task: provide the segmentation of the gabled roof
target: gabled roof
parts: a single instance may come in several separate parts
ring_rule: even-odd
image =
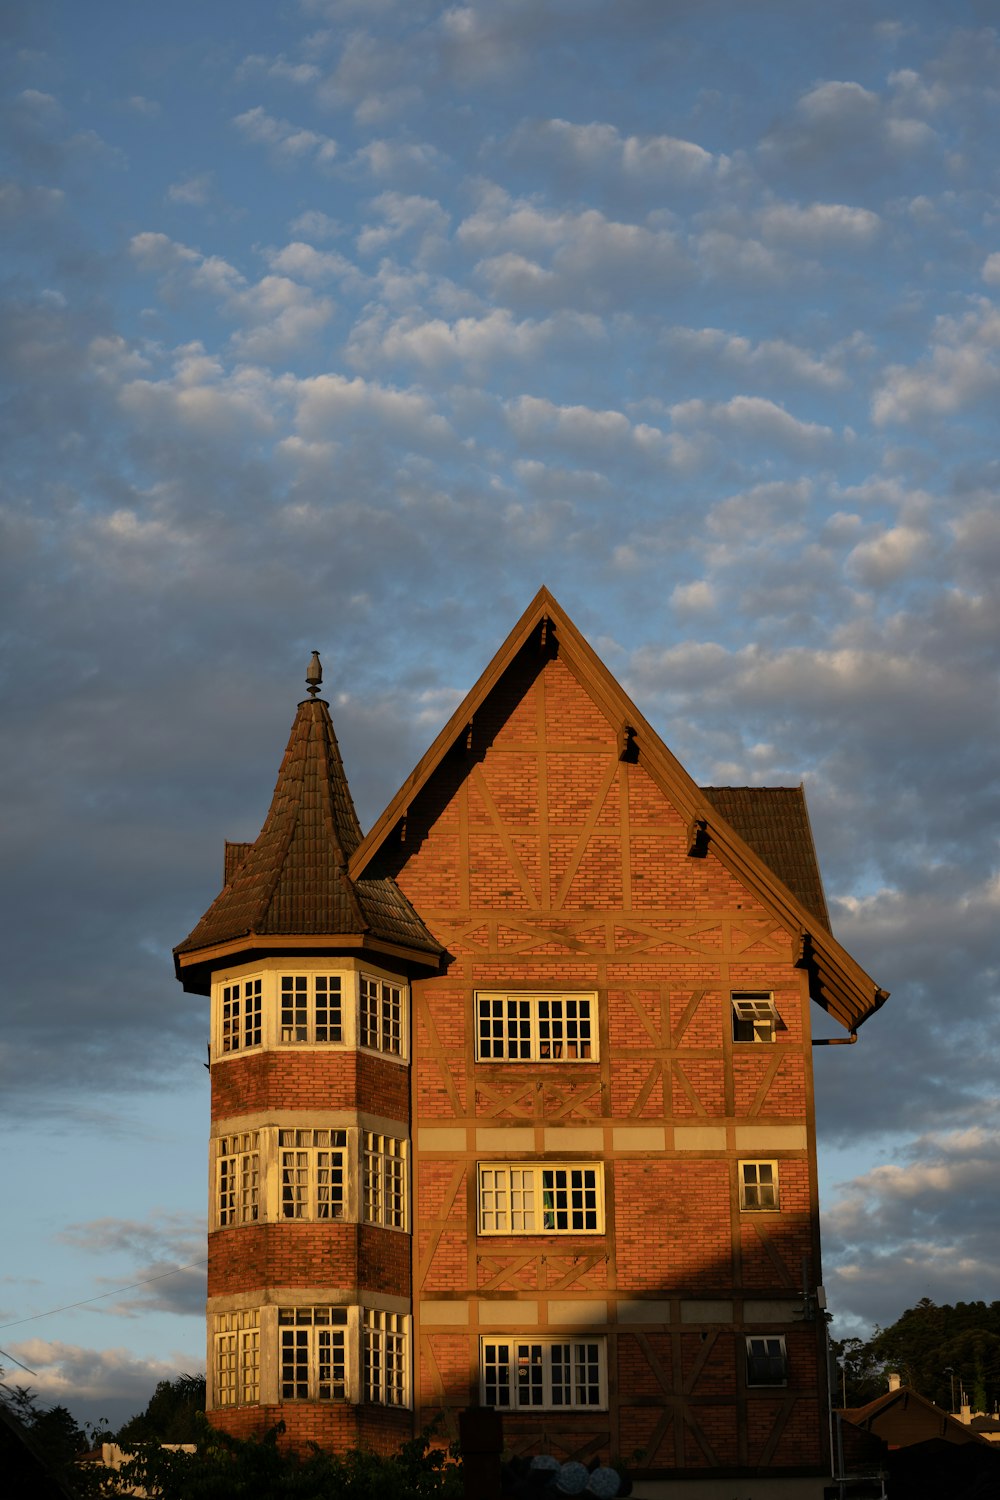
[[[803,787],[717,787],[705,786],[700,789],[720,814],[809,911],[830,931],[830,922]]]
[[[349,860],[353,878],[362,878],[415,799],[483,707],[517,657],[525,648],[556,650],[603,713],[691,827],[692,849],[701,850],[706,839],[713,853],[787,929],[803,965],[809,968],[811,996],[848,1030],[855,1031],[888,997],[830,934],[819,876],[806,873],[809,862],[816,863],[803,802],[793,817],[789,798],[781,806],[757,795],[758,789],[700,789],[658,736],[546,588],[541,589],[479,679]]]
[[[299,704],[269,810],[259,837],[251,844],[226,844],[226,885],[192,932],[174,951],[178,976],[205,961],[206,951],[242,945],[258,949],[279,938],[289,947],[295,940],[354,941],[353,946],[382,943],[437,958],[441,950],[391,877],[351,879],[347,861],[361,841],[361,830],[348,786],[327,702],[310,697]],[[201,988],[205,976],[189,975]]]
[[[896,1389],[885,1392],[862,1407],[841,1409],[840,1416],[851,1425],[873,1433],[898,1446],[902,1446],[904,1437],[912,1444],[938,1437],[952,1444],[981,1443],[989,1449],[989,1442],[970,1427],[911,1388],[901,1385]]]

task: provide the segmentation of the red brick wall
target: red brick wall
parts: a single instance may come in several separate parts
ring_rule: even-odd
[[[714,856],[688,857],[686,823],[641,765],[617,762],[615,730],[559,658],[543,665],[527,653],[475,719],[472,753],[453,752],[428,790],[410,805],[406,845],[384,855],[399,884],[451,955],[447,975],[414,985],[413,1080],[414,1137],[423,1125],[661,1125],[667,1133],[667,1152],[616,1158],[606,1137],[609,1235],[588,1243],[516,1238],[476,1240],[473,1211],[475,1150],[443,1159],[414,1156],[419,1207],[414,1250],[424,1296],[488,1288],[497,1296],[567,1297],[605,1282],[608,1296],[738,1297],[740,1291],[793,1300],[801,1286],[801,1256],[819,1273],[809,1156],[770,1149],[673,1152],[671,1127],[736,1127],[811,1122],[811,1059],[802,975],[793,967],[791,937]],[[813,1329],[792,1365],[792,1384],[780,1401],[783,1427],[771,1443],[770,1398],[742,1391],[743,1330],[728,1330],[695,1369],[702,1338],[677,1324],[656,1336],[662,1350],[630,1333],[610,1337],[612,1412],[579,1417],[582,1427],[608,1424],[608,1449],[626,1457],[641,1448],[650,1467],[699,1469],[757,1463],[770,1441],[768,1465],[779,1470],[817,1463],[823,1418]],[[476,988],[597,990],[604,1029],[599,1066],[476,1065],[471,1015]],[[422,1355],[420,1405],[463,1404],[478,1356],[477,1333],[434,1337],[435,1356]],[[729,994],[733,989],[773,990],[782,1025],[773,1046],[732,1045]],[[740,1215],[735,1162],[741,1157],[780,1159],[781,1214]],[[507,1433],[540,1440],[548,1415],[505,1417]],[[687,1400],[689,1416],[663,1427],[664,1392],[657,1369],[670,1381],[670,1400]],[[594,1248],[609,1253],[586,1272],[572,1267]]]
[[[293,1288],[323,1286],[341,1290],[377,1291],[400,1296],[410,1295],[410,1238],[404,1233],[375,1226],[340,1223],[286,1222],[226,1227],[208,1235],[208,1296],[228,1296],[268,1287]]]
[[[221,1408],[208,1414],[212,1425],[239,1438],[262,1437],[267,1431],[283,1422],[286,1430],[278,1438],[279,1445],[307,1455],[310,1443],[331,1450],[341,1450],[361,1446],[383,1454],[393,1453],[413,1435],[411,1412],[379,1407],[360,1407],[343,1403],[286,1402],[265,1406]]]
[[[220,1121],[243,1114],[267,1110],[277,1112],[290,1109],[362,1109],[403,1121],[409,1118],[409,1069],[369,1053],[340,1050],[288,1050],[276,1049],[235,1055],[212,1065],[212,1120]]]

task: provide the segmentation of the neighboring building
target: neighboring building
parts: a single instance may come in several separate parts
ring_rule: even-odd
[[[832,937],[801,788],[698,788],[544,589],[368,835],[362,839],[326,704],[313,696],[300,703],[266,823],[255,844],[226,845],[226,887],[175,955],[184,988],[210,996],[212,1109],[208,1405],[213,1422],[235,1433],[259,1432],[281,1418],[293,1443],[394,1445],[435,1417],[480,1402],[499,1407],[513,1449],[621,1457],[638,1473],[672,1477],[670,1494],[733,1495],[733,1477],[771,1476],[754,1494],[817,1495],[830,1472],[809,1017],[813,1000],[852,1033],[886,997]]]
[[[909,1500],[981,1500],[1000,1493],[1000,1454],[989,1440],[989,1433],[978,1430],[966,1406],[962,1415],[949,1414],[916,1391],[901,1384],[898,1376],[890,1376],[890,1389],[861,1408],[847,1408],[836,1412],[839,1471],[845,1476],[846,1495],[864,1493],[864,1483],[855,1476],[881,1474],[891,1496],[905,1496]]]

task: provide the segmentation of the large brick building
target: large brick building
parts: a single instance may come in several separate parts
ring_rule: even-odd
[[[433,1418],[480,1402],[500,1408],[511,1448],[619,1457],[650,1479],[671,1477],[670,1494],[731,1497],[734,1479],[756,1476],[755,1495],[812,1495],[829,1468],[810,1028],[812,1002],[853,1033],[886,996],[832,937],[801,789],[697,787],[544,589],[368,835],[362,838],[314,658],[267,817],[256,843],[226,845],[226,887],[175,955],[184,988],[210,996],[212,1121],[209,1259],[209,1407],[213,1422],[235,1433],[260,1432],[281,1418],[293,1443],[395,1445]]]

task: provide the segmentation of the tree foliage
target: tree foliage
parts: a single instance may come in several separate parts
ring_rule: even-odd
[[[262,1439],[240,1440],[212,1429],[202,1418],[196,1454],[146,1444],[121,1469],[118,1494],[140,1485],[157,1500],[234,1500],[238,1497],[268,1496],[268,1500],[460,1500],[462,1492],[461,1469],[442,1449],[432,1446],[429,1432],[405,1445],[397,1454],[384,1457],[356,1449],[336,1455],[314,1448],[302,1455],[278,1446],[279,1426]]]
[[[182,1374],[172,1381],[159,1381],[143,1413],[134,1415],[119,1430],[115,1439],[123,1449],[131,1449],[142,1443],[189,1443],[197,1441],[200,1434],[199,1417],[205,1412],[206,1394],[205,1375]]]
[[[50,1475],[65,1483],[73,1477],[77,1458],[88,1446],[86,1434],[78,1425],[69,1410],[63,1405],[43,1406],[30,1387],[8,1384],[0,1378],[0,1402],[24,1436],[27,1445],[43,1462]],[[0,1368],[1,1378],[5,1372]]]
[[[946,1410],[951,1408],[953,1375],[956,1407],[963,1394],[975,1410],[992,1412],[1000,1402],[1000,1302],[973,1302],[939,1306],[925,1297],[886,1329],[877,1328],[870,1340],[848,1339],[832,1346],[840,1364],[838,1399],[843,1404],[846,1383],[846,1406],[860,1406],[885,1390],[887,1373],[897,1372],[904,1383]]]

